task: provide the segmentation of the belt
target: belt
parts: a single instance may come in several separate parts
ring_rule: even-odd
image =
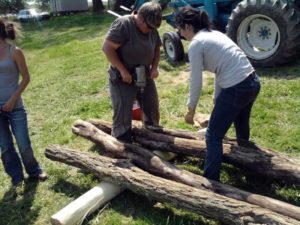
[[[112,66],[109,67],[113,70],[111,71],[113,71],[118,74],[120,74],[120,72],[116,67]],[[132,69],[127,69],[130,74],[131,72],[131,74],[135,71],[134,68]]]
[[[120,71],[114,66],[110,65],[112,66],[110,66],[111,70],[120,75]],[[128,71],[131,75],[135,73],[135,67],[130,69],[127,68]],[[150,69],[150,67],[149,66],[145,66],[146,70],[146,73],[149,73]]]
[[[255,79],[256,77],[256,72],[254,71],[250,74],[249,74],[247,78]]]
[[[238,85],[244,82],[253,81],[255,80],[257,76],[255,71],[254,71],[248,75],[244,80],[239,83],[235,85],[234,86]]]

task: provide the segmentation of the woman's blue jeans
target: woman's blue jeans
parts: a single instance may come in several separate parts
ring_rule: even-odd
[[[19,151],[22,161],[26,171],[30,177],[37,176],[41,171],[40,165],[35,158],[31,145],[31,142],[29,138],[27,120],[27,116],[26,112],[24,108],[19,108],[9,112],[5,112],[1,111],[0,116],[0,147],[1,157],[6,173],[11,177],[13,185],[16,185],[24,179],[21,160],[14,146],[12,134],[14,135]]]
[[[249,141],[250,131],[249,123],[251,110],[255,100],[260,90],[260,84],[259,79],[254,73],[238,84],[232,87],[228,88],[222,90],[217,98],[211,115],[206,133],[206,137],[207,153],[204,168],[204,175],[206,178],[218,181],[220,180],[220,173],[222,160],[223,150],[222,140],[233,122],[234,124],[236,133],[237,141]]]

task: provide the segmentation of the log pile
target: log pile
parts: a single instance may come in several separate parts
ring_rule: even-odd
[[[157,149],[165,151],[172,151],[184,155],[205,156],[205,147],[197,133],[150,127],[146,129],[136,122],[133,127],[134,140],[141,145],[121,143],[110,135],[111,124],[100,120],[91,120],[87,121],[77,120],[72,129],[74,133],[90,140],[102,148],[106,156],[95,155],[90,153],[85,153],[58,146],[52,145],[47,148],[45,153],[48,158],[58,161],[92,172],[102,180],[110,182],[124,188],[129,189],[138,194],[144,195],[152,199],[170,203],[175,206],[219,220],[227,224],[300,224],[300,208],[296,206],[271,198],[251,193],[217,182],[209,180],[203,177],[181,169],[162,159],[148,149]],[[251,169],[254,163],[267,163],[266,159],[260,157],[270,157],[265,150],[244,148],[239,147],[231,140],[223,144],[226,148],[227,162],[239,167],[241,163],[236,163],[237,158],[251,157],[244,152],[250,151],[254,159],[245,161],[243,168]],[[286,172],[290,173],[288,181],[299,181],[299,174],[295,175],[294,166],[300,165],[300,161],[290,159],[282,154],[284,160],[289,160],[294,163],[287,168],[283,167],[284,164],[270,166],[272,159],[268,165],[269,172],[264,175],[275,174],[284,168]],[[282,156],[270,150],[266,151],[277,159]],[[242,157],[237,153],[242,148]],[[147,145],[140,139],[152,143]],[[254,160],[263,160],[258,162]]]
[[[289,157],[287,155],[268,149],[258,146],[243,147],[239,146],[232,140],[225,140],[223,146],[224,155],[223,156],[223,161],[238,167],[272,179],[281,180],[296,185],[300,185],[300,160]],[[162,151],[174,152],[180,154],[205,158],[206,152],[206,145],[201,134],[194,132],[190,132],[180,131],[162,128],[149,127],[145,130],[140,123],[134,123],[133,128],[133,133],[135,141],[147,149],[154,149]],[[89,122],[96,126],[98,128],[106,133],[110,133],[111,129],[111,123],[101,120],[90,119]]]

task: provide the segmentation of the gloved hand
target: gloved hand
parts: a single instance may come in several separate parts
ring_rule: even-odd
[[[185,122],[189,124],[192,124],[193,126],[194,122],[195,108],[190,108],[189,106],[188,111],[185,116]]]

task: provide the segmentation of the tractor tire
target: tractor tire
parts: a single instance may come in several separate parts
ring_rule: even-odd
[[[226,30],[229,37],[241,47],[250,60],[253,65],[259,67],[270,67],[287,63],[291,61],[296,56],[297,52],[300,48],[300,13],[294,8],[283,0],[271,0],[267,1],[255,0],[244,0],[233,10],[228,22]]]
[[[168,60],[169,61],[173,63],[175,62],[182,61],[184,58],[184,51],[183,44],[182,44],[180,36],[177,33],[173,32],[167,32],[163,34],[163,46],[165,54]]]

